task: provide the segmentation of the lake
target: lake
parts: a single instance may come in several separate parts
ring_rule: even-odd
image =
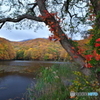
[[[31,75],[30,77],[26,75],[12,74],[7,74],[3,76],[0,78],[0,100],[26,100],[22,98],[25,98],[26,93],[24,93],[28,90],[27,89],[30,85],[33,80],[35,82],[36,81]]]
[[[27,89],[33,81],[35,83],[36,81],[35,76],[35,72],[37,72],[39,68],[43,66],[48,67],[54,64],[60,64],[65,62],[61,62],[47,61],[25,61],[19,60],[15,60],[13,61],[0,61],[0,100],[25,100],[25,96],[27,91]]]

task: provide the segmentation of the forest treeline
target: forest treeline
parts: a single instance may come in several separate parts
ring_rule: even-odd
[[[13,46],[16,52],[16,59],[20,59],[31,60],[66,60],[68,59],[68,55],[64,49],[62,47],[59,42],[54,42],[47,39],[39,38],[35,39],[26,41],[18,42],[13,42],[11,43]]]
[[[9,60],[13,59],[22,60],[55,60],[62,61],[71,60],[71,58],[62,47],[59,42],[54,42],[47,39],[39,38],[25,41],[17,42],[12,42],[7,40],[3,38],[0,38],[0,60]],[[80,53],[85,48],[86,50],[87,46],[86,44],[88,44],[89,40],[90,39],[86,39],[84,40],[76,41],[75,44],[77,44],[78,42],[79,47],[83,48],[81,50],[80,48]]]
[[[3,38],[0,38],[0,60],[7,60],[14,59],[16,57],[16,53],[14,48],[11,43],[11,42]]]

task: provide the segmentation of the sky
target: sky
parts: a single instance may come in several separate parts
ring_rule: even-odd
[[[47,28],[40,29],[35,32],[33,32],[35,31],[31,29],[29,30],[17,30],[11,29],[13,30],[3,29],[5,28],[1,29],[0,30],[0,37],[7,39],[11,41],[20,41],[29,39],[42,38],[47,38],[51,35],[50,30],[49,32]]]
[[[30,39],[43,38],[48,38],[51,34],[52,33],[48,30],[49,29],[45,27],[42,29],[38,29],[35,33],[35,31],[31,29],[29,30],[16,30],[14,29],[10,30],[3,28],[4,29],[0,29],[0,37],[4,38],[11,41],[20,41]],[[73,39],[76,40],[80,40],[81,39],[80,35],[75,35]]]

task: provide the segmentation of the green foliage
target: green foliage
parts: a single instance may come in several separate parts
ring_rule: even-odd
[[[20,50],[16,52],[16,59],[21,59],[19,60],[24,59],[24,51],[22,50]]]
[[[87,55],[92,53],[92,50],[86,50],[84,54]]]
[[[69,41],[76,49],[78,45],[78,42],[74,41],[70,39],[69,38]]]
[[[92,35],[92,37],[89,44],[93,47],[91,48],[94,49],[95,48],[96,38],[97,40],[100,35],[95,33],[93,37]]]
[[[47,60],[49,59],[48,55],[44,55],[44,58],[42,59]]]
[[[88,61],[95,67],[97,64],[98,66],[99,61],[95,60],[97,59],[92,58],[92,60]]]
[[[99,88],[98,83],[94,76],[94,74],[93,74],[90,76],[86,76],[82,74],[82,73],[78,71],[78,65],[75,63],[66,63],[68,64],[64,64],[57,66],[59,65],[54,65],[50,67],[45,67],[47,68],[42,67],[42,70],[41,68],[40,73],[37,79],[38,80],[35,86],[32,87],[28,89],[29,96],[29,100],[70,100],[70,93],[71,91],[78,92],[89,92],[100,91],[98,90]],[[97,99],[97,97],[82,96],[78,96],[72,99],[77,100],[90,100],[94,99],[93,100]],[[96,84],[93,83],[95,82]]]
[[[100,72],[100,68],[97,68],[95,71],[96,73]]]

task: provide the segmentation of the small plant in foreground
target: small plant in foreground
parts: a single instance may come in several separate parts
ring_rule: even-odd
[[[99,89],[97,80],[91,76],[85,76],[80,72],[78,71],[78,67],[74,67],[79,65],[75,64],[75,63],[70,64],[72,63],[67,64],[69,63],[65,64],[59,65],[54,65],[50,67],[45,67],[41,69],[43,70],[41,70],[38,78],[37,81],[36,85],[33,87],[29,88],[28,93],[29,91],[29,97],[30,99],[28,100],[71,100],[70,96],[70,92],[72,91],[77,92],[93,92],[98,90]],[[98,100],[97,97],[80,96],[78,96],[73,99],[74,100]]]

